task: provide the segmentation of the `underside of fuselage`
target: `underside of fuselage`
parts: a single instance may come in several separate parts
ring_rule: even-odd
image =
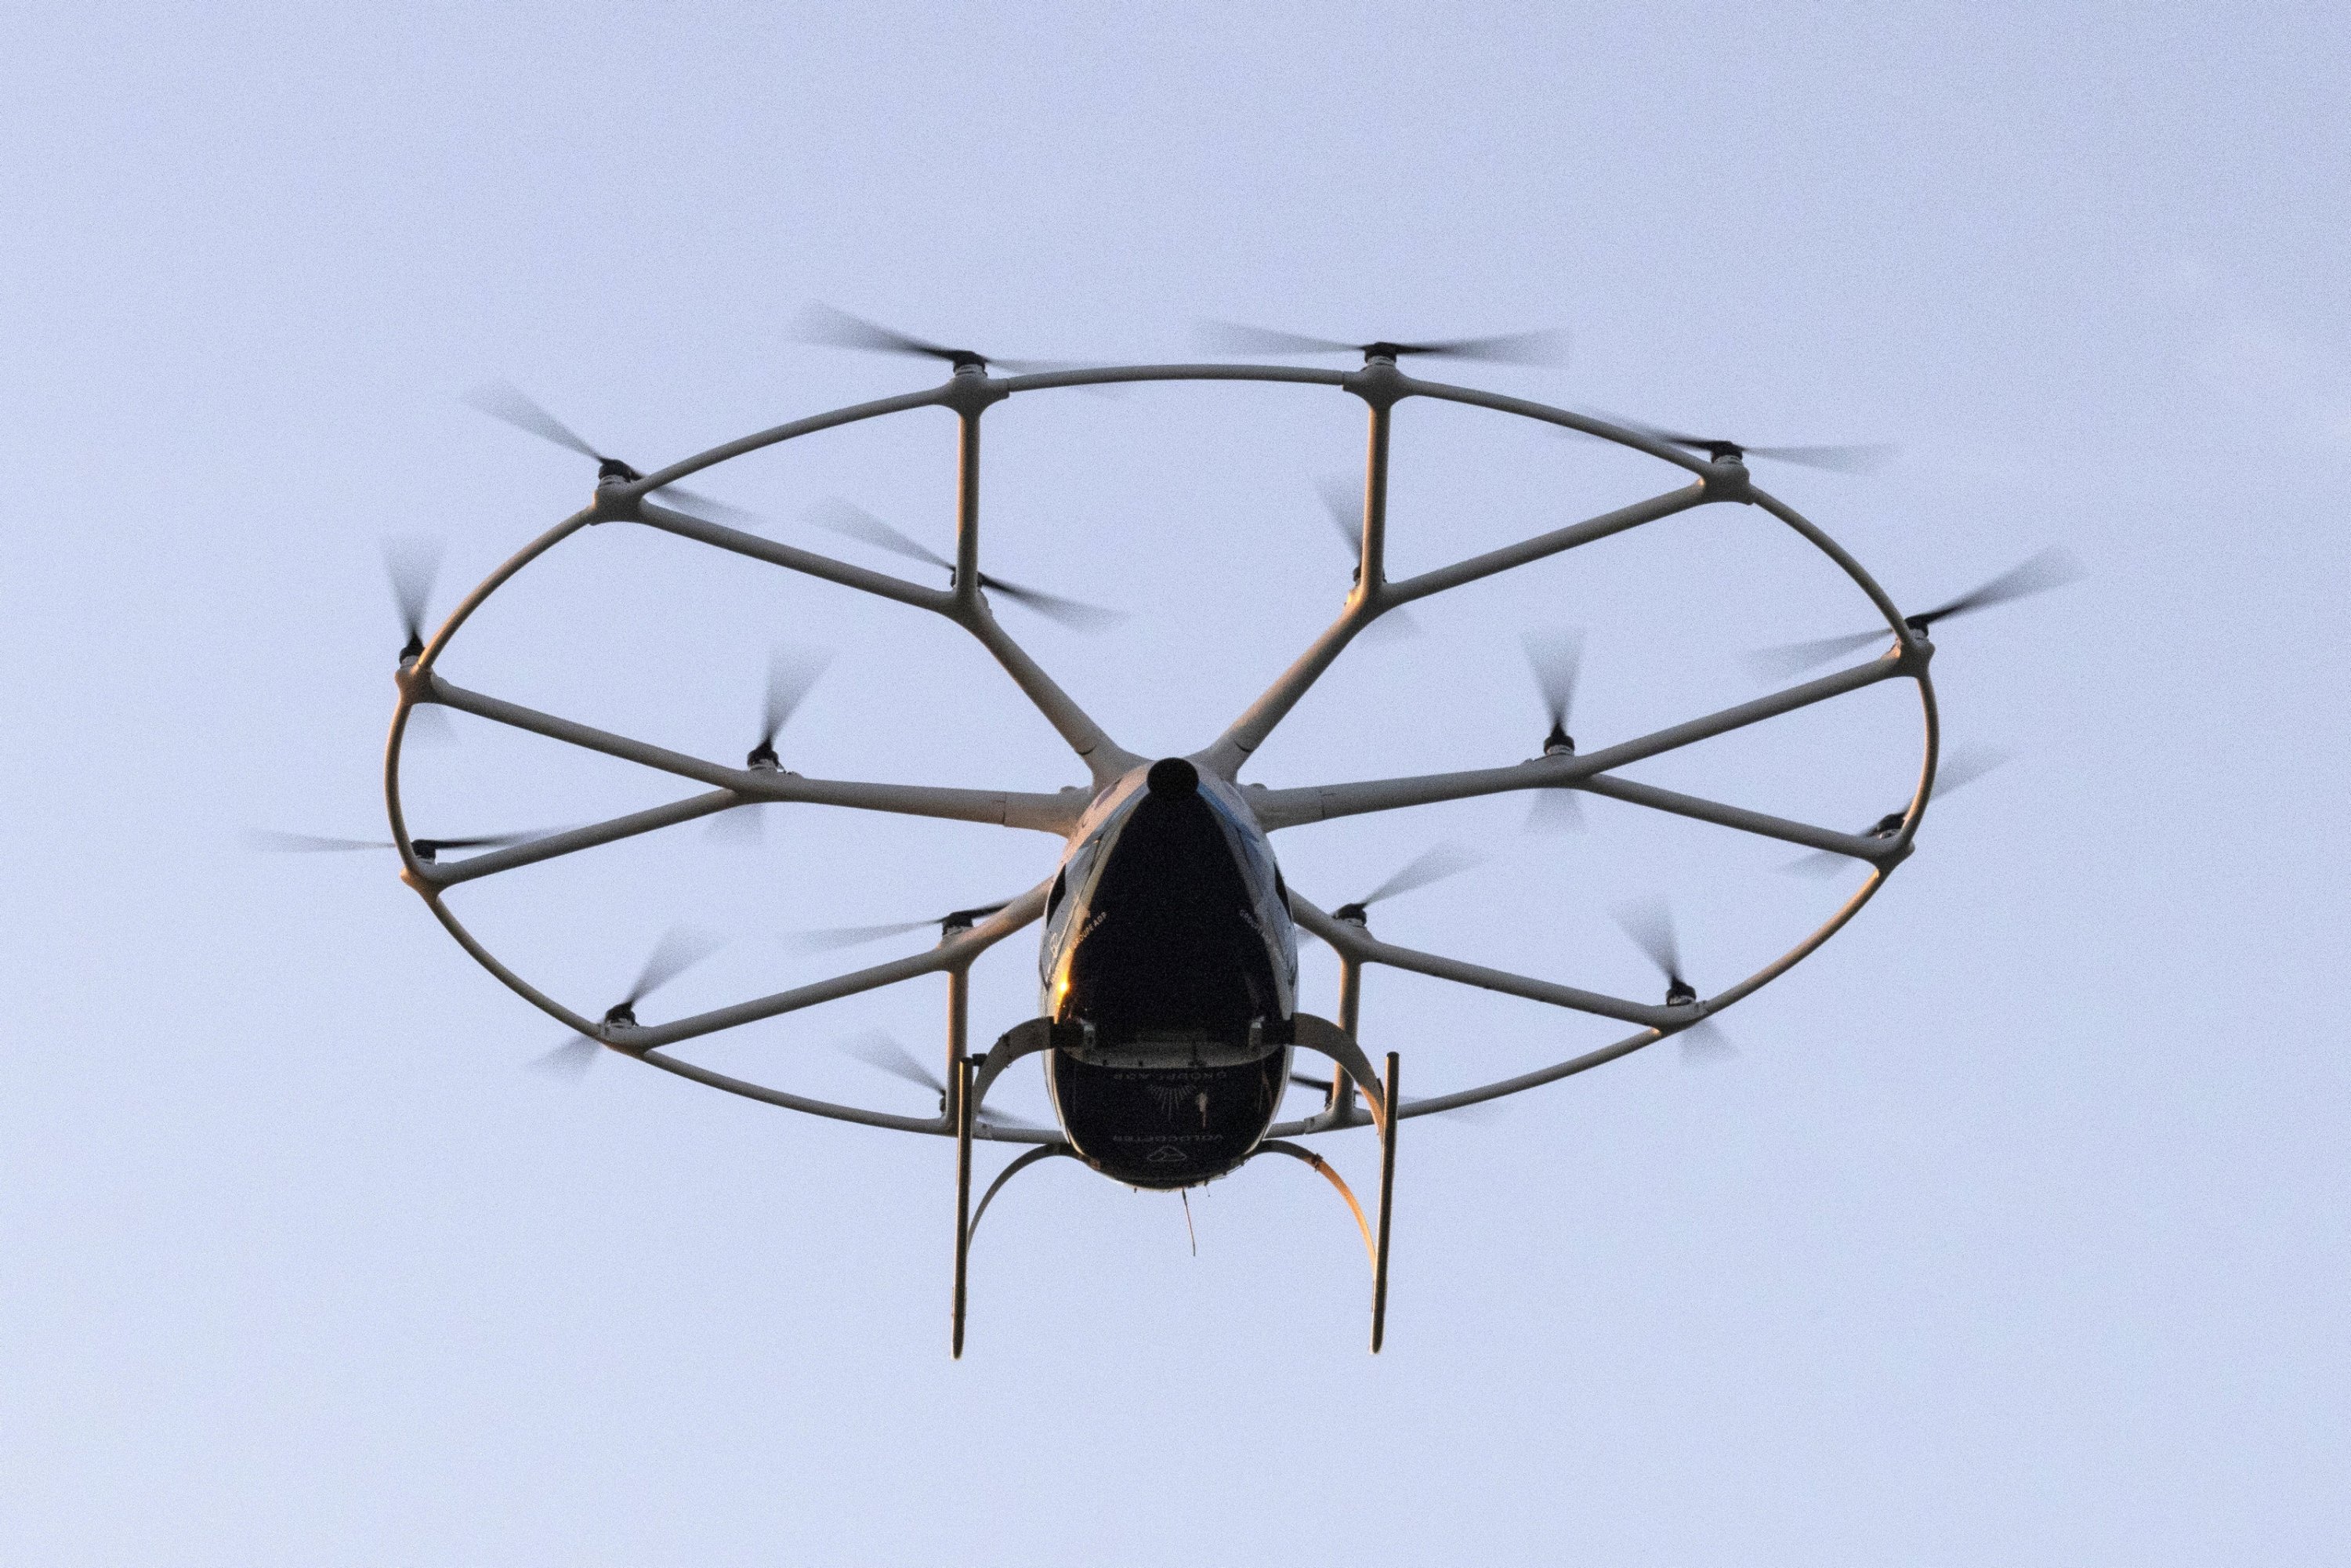
[[[1057,1114],[1076,1152],[1097,1170],[1138,1186],[1185,1187],[1227,1173],[1249,1157],[1273,1119],[1288,1082],[1295,981],[1295,941],[1270,850],[1245,803],[1227,786],[1203,782],[1189,762],[1166,758],[1118,794],[1066,859],[1048,912],[1044,968],[1047,1009],[1061,1042],[1047,1053],[1046,1076]]]

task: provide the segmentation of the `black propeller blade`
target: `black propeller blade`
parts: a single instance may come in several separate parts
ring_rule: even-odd
[[[747,755],[745,767],[755,770],[780,771],[782,764],[776,747],[782,731],[830,664],[832,656],[829,651],[804,647],[778,647],[773,651],[760,714],[760,739]],[[734,842],[758,842],[764,838],[766,814],[760,802],[729,809],[714,819],[710,830],[711,836]]]
[[[404,665],[422,655],[425,647],[424,629],[432,590],[438,575],[444,547],[438,540],[412,537],[385,539],[382,546],[386,570],[404,638],[398,661]],[[410,739],[435,746],[454,743],[456,733],[439,704],[419,703],[410,709],[407,735]]]
[[[1369,906],[1456,875],[1483,862],[1485,857],[1457,844],[1441,841],[1405,865],[1364,897],[1333,910],[1334,918],[1361,925],[1366,924]]]
[[[726,943],[726,938],[699,927],[681,924],[669,929],[659,940],[625,998],[605,1013],[605,1024],[636,1027],[635,1005],[717,952]],[[588,1035],[576,1034],[533,1061],[536,1070],[578,1080],[594,1063],[605,1042]]]
[[[391,850],[398,847],[390,841],[368,841],[256,829],[246,833],[248,848],[266,852],[336,852],[370,850]],[[417,856],[429,863],[434,862],[441,852],[455,849],[494,849],[531,841],[560,830],[539,831],[455,838],[421,838],[411,841]]]
[[[1250,355],[1351,353],[1394,359],[1414,355],[1499,363],[1556,365],[1565,361],[1568,344],[1567,335],[1558,331],[1539,331],[1411,343],[1383,340],[1365,343],[1352,343],[1231,322],[1202,322],[1197,334],[1205,346],[1215,350]]]
[[[1007,900],[987,905],[954,911],[941,917],[880,925],[819,929],[801,933],[789,939],[795,946],[809,951],[838,950],[933,927],[939,929],[942,940],[956,933],[969,929],[980,920],[1005,908],[1012,901]]]
[[[1568,727],[1580,674],[1584,633],[1581,628],[1524,633],[1521,640],[1550,724],[1542,747],[1544,756],[1575,753],[1575,743]],[[1580,794],[1573,789],[1552,789],[1535,792],[1525,825],[1527,831],[1553,831],[1580,830],[1585,825]]]
[[[1949,747],[1940,758],[1929,800],[1940,800],[2004,764],[2012,754],[2005,750],[1988,747]],[[1798,858],[1781,868],[1791,873],[1823,879],[1855,862],[1850,857],[1827,851],[1816,851]],[[1890,838],[1899,831],[1905,811],[1887,812],[1865,832],[1867,837]]]
[[[1596,408],[1587,411],[1594,417],[1646,435],[1657,441],[1705,453],[1715,461],[1759,458],[1842,473],[1865,474],[1881,469],[1897,452],[1897,447],[1886,444],[1778,445],[1747,445],[1726,439],[1698,437]],[[1564,434],[1601,440],[1566,426],[1554,426]]]
[[[502,380],[492,380],[467,392],[463,400],[476,410],[517,429],[597,462],[601,477],[616,477],[632,483],[643,478],[643,473],[625,461],[601,454],[518,388]],[[655,493],[678,510],[700,515],[709,521],[753,520],[756,513],[672,484]]]
[[[894,1037],[874,1029],[841,1042],[841,1049],[881,1071],[934,1092],[943,1113],[946,1108],[947,1088],[939,1077],[918,1062]],[[978,1119],[978,1125],[1010,1131],[1040,1132],[1048,1130],[1035,1124],[1002,1115],[984,1113]]]
[[[2077,559],[2062,547],[2051,547],[1942,605],[1905,618],[1907,624],[1925,635],[1935,622],[2058,588],[2078,580],[2085,573]],[[1753,672],[1766,679],[1786,678],[1802,673],[1830,660],[1886,640],[1889,634],[1882,628],[1867,632],[1778,645],[1750,653],[1744,661]]]
[[[984,355],[974,350],[947,346],[915,338],[819,302],[806,307],[796,319],[789,335],[799,342],[942,361],[958,369],[969,366],[985,370],[991,366],[1015,373],[1034,373],[1083,368],[1078,361],[1008,359]]]
[[[807,519],[816,527],[943,570],[953,581],[956,564],[878,517],[843,499],[832,497],[810,509]],[[1012,583],[984,573],[978,578],[982,587],[1061,625],[1079,631],[1099,630],[1126,621],[1126,613]]]
[[[424,629],[430,597],[439,572],[444,549],[440,541],[413,537],[385,539],[382,555],[404,638],[399,662],[404,664],[421,655],[425,646]]]
[[[1317,491],[1334,528],[1355,564],[1355,578],[1361,579],[1363,500],[1360,484],[1335,477],[1325,477],[1316,482]],[[1394,640],[1419,635],[1420,624],[1401,608],[1384,612],[1363,634],[1366,642]]]
[[[1687,1006],[1698,1000],[1697,990],[1684,977],[1677,933],[1668,905],[1661,899],[1635,900],[1618,906],[1614,913],[1618,925],[1668,981],[1665,1002],[1667,1007]],[[1736,1049],[1712,1020],[1704,1020],[1678,1033],[1685,1062],[1698,1064],[1736,1056]]]

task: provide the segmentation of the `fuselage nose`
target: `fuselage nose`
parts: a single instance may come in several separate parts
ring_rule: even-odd
[[[1055,897],[1067,902],[1048,916],[1047,1009],[1055,1022],[1081,1031],[1049,1054],[1046,1075],[1058,1116],[1078,1152],[1097,1168],[1139,1186],[1186,1186],[1225,1172],[1247,1157],[1270,1123],[1285,1090],[1296,952],[1264,835],[1231,787],[1203,779],[1191,762],[1176,757],[1157,761],[1072,853]]]

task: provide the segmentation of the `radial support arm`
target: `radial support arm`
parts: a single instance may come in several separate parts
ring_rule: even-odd
[[[1607,771],[1669,752],[1905,674],[1903,659],[1893,654],[1591,753],[1547,756],[1500,768],[1332,785],[1248,791],[1247,799],[1268,831],[1355,815],[1531,789],[1581,786],[1634,800],[1644,789],[1613,789],[1588,781]],[[1814,845],[1850,852],[1847,834]],[[1809,835],[1816,831],[1791,823],[1783,825]],[[1804,835],[1791,841],[1814,843],[1813,837]],[[1671,792],[1654,791],[1660,800]]]
[[[1374,569],[1375,558],[1366,553],[1356,587],[1341,616],[1213,745],[1194,759],[1230,779],[1311,688],[1357,633],[1388,609],[1541,559],[1686,509],[1708,498],[1703,486],[1682,488],[1396,584],[1382,583]],[[1367,552],[1375,543],[1384,554],[1386,527],[1384,478],[1388,433],[1384,410],[1375,409],[1364,539]]]
[[[1345,956],[1541,1002],[1571,1010],[1667,1030],[1688,1026],[1705,1016],[1704,1003],[1677,1009],[1642,1004],[1384,943],[1353,922],[1340,922],[1291,891],[1290,908],[1299,924]]]
[[[967,931],[946,939],[929,951],[749,1001],[664,1024],[637,1029],[606,1029],[602,1036],[620,1048],[635,1052],[665,1047],[693,1038],[879,988],[919,976],[966,967],[985,950],[1040,917],[1050,883],[1040,883]]]
[[[500,724],[731,791],[739,800],[814,804],[1019,827],[1065,835],[1086,806],[1086,794],[1074,790],[1050,794],[814,779],[791,773],[726,766],[609,732],[455,685],[428,674],[430,700]],[[503,862],[519,864],[548,857],[538,853]],[[552,841],[536,841],[529,850]]]
[[[1493,576],[1697,507],[1710,499],[1707,486],[1702,484],[1682,487],[1402,581],[1384,585],[1379,591],[1384,609],[1404,604]]]
[[[635,519],[656,529],[875,596],[952,617],[955,597],[950,590],[928,588],[809,551],[784,545],[742,530],[654,505],[641,503]]]

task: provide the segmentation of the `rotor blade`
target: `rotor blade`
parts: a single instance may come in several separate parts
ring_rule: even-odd
[[[246,834],[249,848],[276,852],[310,852],[392,849],[398,846],[388,841],[367,841],[256,829]],[[417,848],[432,850],[496,848],[530,841],[559,830],[536,830],[522,831],[455,838],[418,837],[411,841]]]
[[[1317,1079],[1309,1075],[1293,1071],[1290,1076],[1290,1082],[1293,1084],[1326,1093],[1332,1088],[1332,1081],[1325,1079]]]
[[[594,1065],[604,1048],[601,1041],[583,1034],[575,1034],[567,1040],[533,1060],[528,1065],[535,1071],[577,1082]]]
[[[383,558],[404,637],[421,641],[431,593],[439,571],[444,546],[438,540],[416,537],[385,538],[382,547]]]
[[[841,1049],[882,1071],[925,1087],[944,1097],[947,1091],[939,1078],[918,1063],[893,1037],[879,1030],[867,1031],[841,1043]]]
[[[789,335],[802,342],[864,350],[945,360],[952,362],[962,357],[979,358],[967,352],[917,339],[819,302],[805,307],[794,322]]]
[[[702,517],[705,521],[747,523],[762,520],[757,512],[679,486],[666,484],[651,494],[677,510]]]
[[[1353,559],[1361,560],[1363,503],[1360,484],[1334,476],[1325,476],[1316,481],[1317,491],[1335,530]]]
[[[1566,333],[1553,329],[1396,345],[1399,352],[1499,363],[1556,365],[1566,361],[1569,340]]]
[[[1200,323],[1195,335],[1205,347],[1217,350],[1252,355],[1305,353],[1361,352],[1358,345],[1233,322],[1212,320]]]
[[[1645,898],[1620,904],[1613,913],[1619,926],[1670,982],[1683,979],[1677,939],[1669,907],[1662,898]]]
[[[1366,646],[1380,645],[1417,637],[1422,630],[1420,623],[1405,609],[1399,607],[1386,611],[1367,625],[1359,636]]]
[[[1587,824],[1579,790],[1562,788],[1534,790],[1523,831],[1531,832],[1552,833],[1583,831]]]
[[[622,1005],[632,1007],[720,950],[726,939],[706,929],[683,924],[671,927],[660,939]]]
[[[968,926],[1008,907],[1012,901],[1007,898],[986,905],[954,910],[945,916],[882,925],[831,928],[799,933],[787,938],[790,944],[804,950],[818,951],[843,948],[927,928],[940,928],[943,936],[949,925]]]
[[[405,735],[408,742],[435,748],[443,748],[457,744],[458,733],[445,708],[437,703],[421,702],[411,707]]]
[[[601,463],[605,457],[512,383],[498,378],[478,385],[465,395],[464,401],[475,409],[524,432]]]
[[[1742,448],[1746,455],[1836,472],[1865,474],[1877,471],[1892,459],[1899,448],[1888,444],[1865,444],[1840,445],[1759,446]]]
[[[766,802],[733,807],[713,815],[705,830],[705,837],[713,841],[735,847],[754,847],[764,842],[766,834]]]
[[[986,362],[990,368],[1014,374],[1039,374],[1068,371],[1102,369],[1100,362],[1027,359],[988,359]],[[1099,392],[1106,391],[1116,392],[1116,388],[1089,388],[1083,389]]]
[[[1884,628],[1868,632],[1771,646],[1744,654],[1741,661],[1754,674],[1766,679],[1787,678],[1805,672],[1823,663],[1876,643],[1892,641],[1893,632]]]
[[[844,537],[858,539],[891,552],[953,572],[954,563],[879,518],[844,499],[831,497],[810,508],[805,516],[812,525]]]
[[[1401,868],[1377,888],[1356,903],[1365,907],[1460,873],[1482,862],[1484,857],[1459,845],[1440,841]]]
[[[1814,851],[1784,864],[1780,869],[1786,873],[1816,880],[1824,880],[1851,866],[1865,865],[1864,862],[1829,851]]]
[[[549,836],[561,829],[546,829],[459,838],[418,838],[411,841],[420,846],[430,844],[435,849],[475,849],[505,847],[530,841]]]
[[[1030,588],[983,574],[980,579],[982,586],[1050,620],[1076,631],[1103,630],[1130,619],[1126,612]]]
[[[1562,729],[1568,726],[1579,677],[1584,632],[1577,628],[1522,633],[1521,642],[1552,725]]]
[[[2062,547],[2051,547],[1946,604],[1911,618],[1915,622],[1929,622],[1965,614],[2006,601],[2054,589],[2078,580],[2085,572],[2077,559]]]
[[[1947,748],[1939,760],[1930,799],[1939,800],[2000,767],[2011,758],[2012,753],[2001,748],[1980,746]]]
[[[785,938],[790,945],[807,951],[827,951],[845,948],[940,925],[935,918],[883,925],[819,929],[794,934]]]
[[[778,646],[772,651],[762,711],[762,742],[771,747],[782,730],[831,662],[831,651],[809,647]]]
[[[1704,1020],[1677,1034],[1682,1061],[1686,1065],[1702,1067],[1720,1065],[1736,1058],[1740,1053],[1726,1033],[1710,1020]]]
[[[266,829],[249,829],[244,835],[247,849],[264,852],[335,852],[367,850],[389,850],[397,847],[390,841],[369,841],[292,832]]]
[[[995,1130],[1036,1133],[1054,1132],[1053,1128],[1016,1116],[982,1109],[975,1114],[976,1124],[979,1126]]]
[[[1703,448],[1709,444],[1706,440],[1666,428],[1634,417],[1586,405],[1580,411],[1591,416],[1664,443]],[[1588,434],[1562,426],[1558,428],[1567,434],[1579,435]]]

